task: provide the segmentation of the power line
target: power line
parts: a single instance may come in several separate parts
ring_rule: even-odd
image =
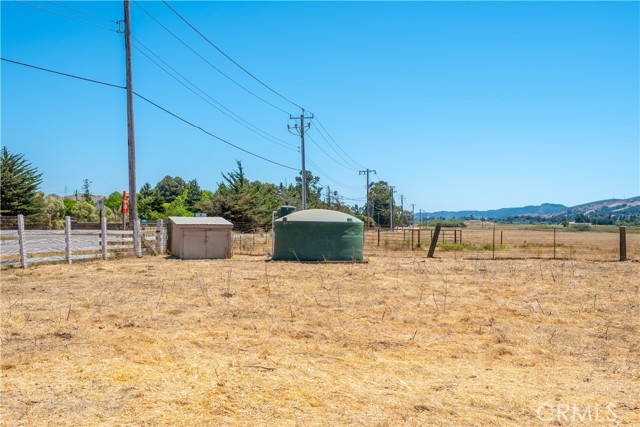
[[[337,151],[335,147],[337,144],[333,143],[328,139],[327,138],[321,130],[321,128],[318,128],[318,133],[337,156],[339,157],[347,164],[355,165],[356,167],[352,168],[351,170],[355,171],[359,170],[357,166],[358,164],[352,160],[350,160],[344,157],[341,153]],[[327,132],[327,136],[329,136],[328,134]]]
[[[107,27],[77,18],[57,12],[20,0],[15,0],[16,2],[33,8],[65,18],[71,20],[95,27],[114,32],[118,34],[118,31]],[[115,23],[115,21],[110,21]]]
[[[191,47],[146,10],[146,9],[141,6],[139,2],[134,0],[134,4],[138,7],[153,20],[166,31],[193,53],[206,63],[212,68],[239,87],[248,93],[252,95],[266,104],[284,113],[289,114],[289,112],[279,107],[256,94],[232,78],[214,65]]]
[[[97,80],[75,75],[62,72],[50,69],[29,64],[5,58],[0,58],[1,60],[19,65],[52,73],[72,78],[90,82],[103,85],[117,88],[122,89],[126,89],[126,87],[124,86],[114,84]]]
[[[135,95],[150,104],[172,116],[177,119],[191,126],[216,139],[222,142],[248,154],[255,157],[285,168],[297,171],[298,169],[272,160],[252,152],[230,142],[216,135],[193,123],[187,120],[163,107],[143,96],[135,92],[134,93]]]
[[[136,92],[133,92],[136,96],[155,107],[163,111],[177,119],[224,143],[250,155],[268,162],[285,168],[297,171],[298,169],[272,160],[252,152],[241,147],[212,133],[174,113]],[[89,82],[103,85],[121,89],[126,89],[126,87],[71,74],[29,64],[5,58],[0,58],[1,60],[27,67],[36,69],[47,72]]]
[[[292,144],[285,142],[252,124],[223,105],[218,101],[213,98],[157,55],[148,47],[136,38],[132,36],[134,40],[134,46],[140,53],[175,80],[204,101],[234,121],[263,138],[275,144],[290,150],[298,151]],[[153,59],[137,46],[138,44],[142,46],[170,69],[193,87],[192,88],[172,74],[168,70]],[[197,89],[200,93],[196,92],[193,88]]]
[[[311,164],[324,175],[324,177],[331,181],[337,185],[342,187],[346,189],[357,190],[362,188],[359,186],[352,186],[345,184],[329,175],[328,173],[321,168],[314,162],[310,159],[307,161]]]
[[[339,165],[349,170],[354,171],[359,170],[352,167],[346,165],[337,160],[328,153],[322,147],[312,136],[308,135],[307,135],[311,140],[322,152]]]
[[[329,133],[326,129],[322,123],[315,114],[316,121],[327,135],[340,150],[341,151],[357,166],[361,168],[365,168],[356,161],[345,151],[342,148]]]
[[[230,61],[263,86],[278,96],[283,99],[304,111],[304,108],[283,95],[272,88],[242,66],[220,48],[215,44],[211,41],[184,17],[180,14],[172,7],[171,7],[167,1],[163,0],[161,1],[177,16],[194,31],[219,52]]]
[[[75,11],[79,13],[94,17],[105,21],[113,23],[118,24],[118,22],[108,18],[86,11],[73,7],[60,3],[50,0],[44,0],[47,2],[58,6],[64,8]]]

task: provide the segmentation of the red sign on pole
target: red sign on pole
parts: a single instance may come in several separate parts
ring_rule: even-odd
[[[129,196],[128,196],[126,191],[123,191],[123,198],[121,206],[121,213],[124,214],[128,214],[129,212]]]

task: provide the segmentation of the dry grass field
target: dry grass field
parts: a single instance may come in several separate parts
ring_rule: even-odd
[[[640,425],[640,263],[524,259],[514,260],[457,259],[450,253],[428,260],[422,251],[369,252],[367,264],[323,264],[269,263],[264,256],[240,255],[221,261],[178,261],[160,256],[3,270],[1,280],[1,424],[8,426],[400,426],[578,426]]]
[[[494,242],[494,232],[491,224],[481,227],[472,223],[470,227],[456,230],[458,234],[455,241],[453,229],[443,229],[444,237],[440,236],[439,243],[445,243],[447,247],[438,249],[438,256],[448,258],[483,259],[506,259],[510,258],[521,259],[554,259],[554,229],[530,226],[498,224],[495,233],[495,255],[492,249]],[[583,232],[569,231],[560,227],[555,232],[555,259],[601,261],[619,261],[619,236],[618,227],[608,226],[598,226],[595,231]],[[380,234],[380,245],[376,231],[367,232],[366,241],[368,251],[405,250],[418,243],[417,231],[405,230],[396,230],[392,233],[385,231]],[[640,260],[640,227],[627,227],[627,258],[631,260]],[[421,229],[421,243],[425,251],[429,247],[432,228]],[[463,245],[454,246],[454,242],[459,243],[461,233]]]

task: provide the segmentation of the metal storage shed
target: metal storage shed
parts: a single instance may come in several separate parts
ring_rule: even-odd
[[[171,253],[181,259],[211,259],[230,258],[232,254],[232,242],[231,231],[233,227],[232,223],[220,217],[169,217],[171,224]]]

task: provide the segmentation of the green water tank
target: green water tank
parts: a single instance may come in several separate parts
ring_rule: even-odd
[[[296,211],[296,207],[294,206],[279,206],[276,213],[276,218],[280,218],[284,216],[288,215]]]
[[[274,248],[272,260],[295,261],[361,261],[363,257],[363,244],[364,222],[350,215],[336,211],[320,209],[310,209],[292,213],[276,220],[274,224]]]

